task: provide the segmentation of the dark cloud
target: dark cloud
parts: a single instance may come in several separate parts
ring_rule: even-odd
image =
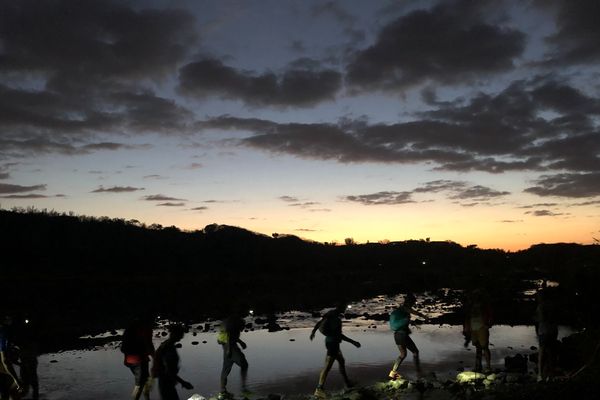
[[[306,208],[318,205],[321,203],[317,202],[307,201],[309,202],[298,202],[289,204],[289,206],[294,207],[302,208]]]
[[[154,195],[148,195],[143,197],[143,200],[150,201],[185,201],[185,199],[176,198],[168,196],[161,194],[158,194]]]
[[[139,188],[128,186],[115,186],[106,188],[102,186],[100,186],[100,187],[92,191],[91,193],[115,193],[132,192],[137,191],[144,190],[144,188]]]
[[[423,82],[429,79],[443,83],[455,83],[483,75],[506,71],[513,68],[513,60],[521,55],[525,47],[525,35],[519,31],[489,23],[484,20],[485,10],[481,11],[478,4],[468,1],[445,1],[430,10],[418,10],[402,16],[383,28],[374,44],[366,49],[358,52],[347,68],[347,80],[352,85],[364,88],[401,89]]]
[[[161,175],[156,174],[153,174],[149,175],[143,176],[143,179],[155,179],[157,180],[168,179],[168,178]]]
[[[413,121],[385,124],[370,124],[363,120],[341,120],[336,123],[279,123],[253,118],[237,118],[227,115],[200,122],[196,125],[199,129],[213,128],[248,132],[252,135],[237,142],[242,145],[275,153],[293,154],[299,157],[347,162],[372,162],[405,164],[432,163],[435,170],[462,171],[483,171],[494,173],[513,171],[548,171],[554,169],[563,169],[573,171],[600,171],[600,133],[594,127],[594,119],[600,112],[600,100],[586,95],[553,75],[514,82],[504,89],[494,94],[481,93],[461,102],[440,103],[435,109],[416,114]],[[545,112],[552,117],[541,118]]]
[[[441,180],[436,180],[424,184],[410,191],[397,192],[393,191],[384,191],[371,194],[352,196],[345,196],[344,199],[348,201],[358,202],[367,205],[416,203],[414,196],[423,193],[434,193],[447,192],[447,198],[455,200],[470,200],[469,204],[458,202],[461,206],[468,207],[472,207],[484,203],[488,205],[487,201],[510,194],[511,192],[499,191],[480,185],[470,185],[463,181]]]
[[[504,223],[519,223],[524,221],[522,220],[502,220],[499,222]]]
[[[122,2],[106,1],[79,2],[75,0],[47,1],[24,0],[16,2],[1,2],[0,7],[0,38],[3,45],[0,69],[6,71],[41,71],[57,82],[62,80],[72,82],[82,79],[89,83],[160,76],[174,68],[183,58],[189,45],[195,41],[193,16],[188,12],[169,8],[160,10],[136,9]]]
[[[327,69],[289,69],[279,74],[268,72],[257,74],[240,70],[224,65],[221,61],[214,59],[206,59],[188,64],[180,69],[178,91],[184,95],[201,98],[212,95],[216,95],[233,99],[239,99],[250,105],[285,106],[311,106],[321,101],[333,99],[341,86],[341,74],[335,70]]]
[[[556,22],[558,31],[546,39],[551,48],[551,52],[548,55],[548,63],[554,65],[567,65],[591,63],[597,63],[600,59],[600,25],[598,22],[598,15],[600,15],[600,3],[595,0],[581,0],[576,1],[562,0],[556,2],[559,8]]]
[[[528,211],[524,213],[539,217],[548,216],[555,216],[568,215],[570,214],[560,213],[556,213],[549,210],[537,210],[533,211]]]
[[[0,77],[5,84],[0,85],[0,155],[17,156],[29,156],[41,153],[84,154],[99,150],[117,149],[107,143],[90,143],[93,136],[99,133],[162,132],[178,132],[184,129],[192,114],[172,101],[155,95],[150,89],[144,87],[144,80],[162,79],[175,71],[195,39],[193,17],[186,11],[172,9],[152,10],[112,1],[93,1],[85,4],[72,0],[52,1],[26,1],[2,2],[0,6]]]
[[[524,209],[529,209],[543,207],[553,207],[558,206],[558,203],[535,203],[537,204],[526,205],[517,207],[517,208]]]
[[[204,206],[200,206],[198,207],[194,207],[189,210],[196,211],[203,211],[208,209],[209,208]]]
[[[136,150],[144,150],[153,146],[146,144],[134,145],[110,142],[78,144],[78,139],[65,138],[49,139],[41,135],[26,136],[18,139],[2,139],[0,132],[0,156],[1,154],[19,157],[50,153],[58,153],[64,155],[84,155],[99,151]]]
[[[428,182],[414,190],[415,193],[426,193],[431,192],[435,193],[443,191],[455,191],[462,190],[468,183],[460,181],[444,180],[437,180]]]
[[[21,185],[11,184],[0,183],[0,194],[9,194],[27,192],[42,190],[46,190],[46,186],[45,184],[26,186]]]
[[[48,198],[49,196],[41,194],[33,193],[32,194],[10,195],[6,195],[0,196],[1,198],[12,199],[37,199]]]
[[[166,202],[164,203],[155,204],[158,206],[171,207],[180,207],[185,206],[185,203],[183,202]]]
[[[320,230],[318,230],[306,228],[298,228],[296,229],[295,230],[295,231],[302,232],[316,232]]]
[[[307,211],[314,212],[331,212],[332,210],[328,208],[316,208],[314,209],[310,209]]]
[[[279,199],[285,202],[294,203],[299,201],[299,199],[295,197],[286,195],[282,195],[284,196],[280,196]]]
[[[391,205],[411,203],[415,202],[412,198],[412,192],[407,192],[384,191],[375,193],[362,195],[353,195],[345,196],[344,200],[352,202],[357,202],[366,205]]]
[[[504,191],[499,191],[480,185],[475,185],[464,190],[454,195],[450,196],[451,199],[463,200],[468,199],[477,199],[481,200],[497,198],[498,197],[502,197],[510,194],[510,192]]]
[[[0,179],[6,179],[10,178],[10,173],[6,172],[0,172]]]
[[[525,192],[532,193],[541,196],[552,196],[576,198],[600,196],[600,171],[591,173],[564,173],[552,175],[543,175],[535,182],[536,186],[525,189]]]

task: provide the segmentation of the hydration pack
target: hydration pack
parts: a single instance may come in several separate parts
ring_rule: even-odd
[[[400,308],[393,311],[390,315],[389,323],[392,331],[398,331],[407,328],[409,324],[410,320],[410,314],[403,309]]]

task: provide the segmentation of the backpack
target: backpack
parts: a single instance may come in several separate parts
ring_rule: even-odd
[[[227,344],[229,341],[229,335],[224,326],[222,325],[219,330],[217,334],[217,343],[221,345]]]
[[[132,355],[137,355],[144,354],[144,346],[141,340],[136,328],[128,327],[124,332],[122,337],[122,341],[120,349],[122,353]]]
[[[326,336],[336,336],[340,334],[341,330],[341,319],[337,316],[326,316],[323,321],[318,328],[321,333]]]
[[[389,324],[392,331],[399,331],[408,327],[410,320],[410,314],[403,309],[399,308],[395,310],[390,314]]]

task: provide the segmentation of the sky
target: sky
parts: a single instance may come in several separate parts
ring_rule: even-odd
[[[349,236],[359,243],[416,239],[447,240],[483,248],[523,249],[537,243],[598,243],[600,227],[600,1],[496,1],[394,1],[224,0],[154,1],[0,0],[0,207],[31,207],[85,215],[130,219],[193,230],[215,223],[238,226],[265,234],[290,234],[314,241],[343,243]]]

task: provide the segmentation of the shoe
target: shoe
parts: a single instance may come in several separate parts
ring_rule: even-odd
[[[400,374],[395,371],[390,371],[389,375],[388,376],[391,380],[395,380],[401,377]]]
[[[316,388],[315,393],[314,391],[314,396],[321,399],[325,399],[327,396],[325,391],[321,388]]]
[[[220,400],[226,400],[233,399],[233,395],[230,392],[226,391],[222,391],[218,394],[217,399]]]

